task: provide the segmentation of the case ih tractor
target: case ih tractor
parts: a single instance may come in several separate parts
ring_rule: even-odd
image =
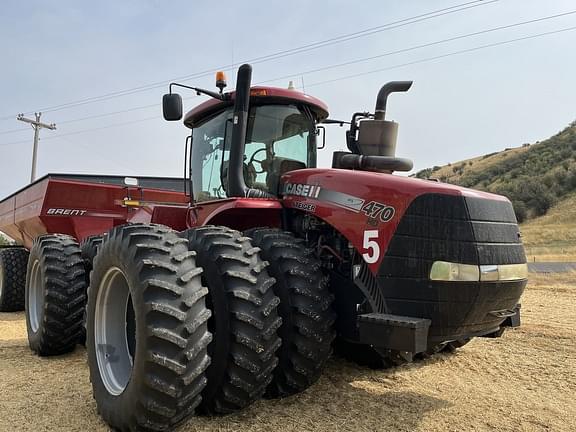
[[[393,175],[394,171],[409,171],[413,163],[395,156],[397,124],[384,119],[388,94],[407,91],[411,82],[393,82],[381,87],[374,112],[354,113],[347,135],[348,152],[335,152],[332,168],[315,168],[320,125],[342,121],[329,121],[327,108],[322,101],[296,91],[267,87],[251,87],[251,66],[239,68],[236,92],[225,93],[223,76],[216,79],[220,92],[192,89],[212,97],[186,114],[184,124],[191,129],[186,155],[189,168],[183,180],[160,178],[125,179],[107,176],[48,175],[0,203],[0,228],[22,245],[0,250],[0,310],[19,310],[25,305],[30,349],[42,356],[62,354],[85,342],[93,391],[99,413],[117,431],[169,430],[195,412],[221,414],[237,411],[262,396],[281,397],[303,391],[317,380],[334,346],[345,357],[370,365],[396,364],[443,350],[453,350],[476,336],[500,337],[505,327],[519,325],[519,300],[526,283],[526,261],[512,205],[503,197],[431,181]],[[166,120],[182,119],[182,98],[171,92],[162,100]]]

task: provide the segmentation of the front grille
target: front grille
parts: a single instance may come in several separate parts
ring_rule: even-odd
[[[419,278],[428,278],[431,266],[434,261],[444,261],[478,265],[493,264],[508,264],[525,263],[526,259],[513,209],[509,202],[467,197],[435,194],[426,194],[415,199],[408,208],[397,229],[389,245],[379,273],[380,277]]]
[[[431,319],[430,336],[431,341],[448,340],[462,336],[494,331],[502,321],[491,315],[491,311],[513,308],[517,303],[527,281],[499,282],[454,282],[432,281],[428,278],[433,261],[444,261],[476,265],[525,263],[526,259],[513,209],[509,202],[467,197],[436,194],[425,194],[415,199],[405,213],[387,249],[378,274],[379,286],[385,298],[389,313]]]

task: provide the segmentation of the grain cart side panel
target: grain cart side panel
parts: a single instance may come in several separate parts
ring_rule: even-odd
[[[15,221],[14,219],[15,199],[14,197],[10,197],[0,202],[0,227],[2,227],[2,231],[6,234],[15,239],[19,237],[20,233],[16,226],[14,225]]]
[[[0,202],[0,229],[8,235],[29,249],[36,237],[48,233],[58,233],[71,235],[80,241],[89,236],[101,234],[108,231],[114,226],[124,224],[136,217],[137,221],[161,223],[185,229],[186,213],[180,208],[187,206],[190,198],[176,188],[182,184],[171,178],[143,178],[142,182],[146,187],[127,187],[122,182],[123,177],[50,174],[13,194]],[[139,204],[134,207],[124,205],[124,199],[134,200]],[[171,208],[153,210],[164,205]]]
[[[34,239],[38,234],[46,232],[40,217],[43,199],[45,195],[49,180],[45,178],[11,195],[0,203],[0,229],[25,247],[30,248]]]
[[[120,205],[126,194],[124,188],[115,185],[97,184],[56,179],[52,179],[46,193],[42,210],[42,220],[48,232],[69,234],[75,237],[80,241],[89,236],[104,233],[116,225],[125,223],[128,215],[128,209]]]

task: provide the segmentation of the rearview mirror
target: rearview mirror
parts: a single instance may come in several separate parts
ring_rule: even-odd
[[[182,99],[180,95],[175,93],[170,93],[163,96],[162,104],[163,110],[163,116],[165,120],[170,121],[177,121],[181,119],[183,114]]]

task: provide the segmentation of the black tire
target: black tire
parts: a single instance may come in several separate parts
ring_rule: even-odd
[[[82,258],[84,261],[86,272],[88,279],[93,267],[93,262],[96,255],[99,247],[102,243],[103,239],[103,235],[98,235],[96,236],[91,236],[82,241],[80,245]]]
[[[25,304],[25,293],[26,271],[29,253],[26,249],[22,248],[0,248],[0,312],[12,312],[24,310]]]
[[[27,329],[30,348],[40,356],[58,355],[72,351],[81,337],[83,322],[83,317],[86,301],[86,279],[79,245],[73,237],[61,234],[47,234],[39,237],[35,240],[30,253],[27,269],[25,296]]]
[[[425,351],[420,353],[415,354],[415,360],[427,360],[433,357],[437,354],[443,352],[446,348],[447,344],[446,343],[443,343],[436,345],[429,348]]]
[[[471,337],[466,337],[468,338],[464,338],[449,342],[445,345],[441,351],[442,352],[448,353],[452,353],[456,351],[458,349],[469,343],[473,338]]]
[[[359,365],[373,369],[386,369],[403,365],[411,361],[404,357],[401,353],[389,350],[384,352],[380,352],[370,345],[351,342],[339,337],[335,341],[334,347],[335,354],[340,357]]]
[[[158,225],[134,224],[113,228],[104,240],[95,259],[91,282],[88,292],[87,321],[87,350],[91,381],[98,411],[111,427],[119,431],[158,431],[173,430],[175,426],[193,414],[201,399],[200,395],[206,383],[205,371],[210,361],[206,350],[211,338],[206,324],[211,312],[204,306],[207,289],[202,286],[200,276],[202,269],[195,264],[195,253],[188,250],[187,241],[168,228]],[[123,302],[111,301],[121,298],[122,292],[126,295],[123,308],[114,306]],[[119,283],[115,285],[111,282],[116,276]],[[127,369],[118,369],[123,364]]]
[[[278,312],[283,321],[278,334],[282,340],[282,346],[278,352],[279,364],[274,373],[274,377],[265,394],[270,397],[283,397],[303,391],[317,381],[332,351],[332,345],[335,335],[334,324],[336,315],[332,307],[334,296],[328,289],[328,278],[323,274],[320,262],[306,246],[303,241],[296,238],[292,233],[270,228],[253,228],[244,233],[252,239],[252,244],[261,248],[261,256],[270,263],[268,270],[277,281],[273,288],[280,301]]]
[[[103,235],[97,235],[88,237],[80,243],[81,254],[84,264],[86,279],[86,287],[88,287],[90,283],[90,278],[93,267],[93,263],[99,247],[103,240]],[[79,339],[78,343],[85,346],[86,338],[86,310],[83,317],[83,322],[82,333]]]
[[[454,353],[454,352],[468,343],[474,338],[468,337],[449,342],[439,344],[430,348],[426,352],[418,353],[415,359],[420,360],[426,360],[431,358],[435,355],[441,353]]]
[[[267,272],[267,263],[260,258],[259,249],[252,245],[249,238],[243,237],[241,233],[224,227],[207,226],[186,231],[184,235],[188,238],[190,250],[196,250],[198,263],[204,268],[203,281],[209,290],[208,302],[213,314],[208,324],[215,338],[208,348],[212,361],[207,371],[208,383],[203,393],[202,412],[209,414],[224,414],[242,409],[261,397],[272,378],[272,373],[278,362],[275,353],[282,343],[276,333],[282,322],[277,313],[278,299],[271,288],[275,281]]]

